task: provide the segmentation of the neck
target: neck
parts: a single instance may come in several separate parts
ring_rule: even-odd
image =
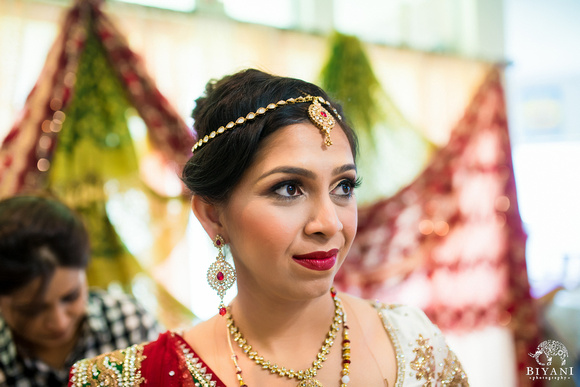
[[[313,347],[314,353],[320,346],[332,323],[334,314],[334,303],[329,291],[317,296],[300,300],[290,300],[263,293],[253,293],[241,287],[230,309],[235,324],[250,344],[265,353],[277,354],[292,353],[290,349],[298,347],[303,348]]]
[[[49,366],[55,369],[60,369],[64,367],[69,354],[73,351],[75,345],[79,334],[75,334],[74,338],[61,345],[53,347],[39,346],[21,339],[17,341],[19,349],[25,356],[37,358]]]

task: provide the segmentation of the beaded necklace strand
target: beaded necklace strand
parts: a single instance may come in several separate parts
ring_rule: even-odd
[[[341,300],[337,297],[334,288],[331,288],[331,292],[335,305],[335,315],[330,330],[327,334],[324,343],[313,364],[309,369],[297,371],[276,365],[276,364],[266,360],[255,351],[252,351],[252,348],[243,337],[240,331],[234,324],[233,318],[229,312],[226,314],[227,326],[227,336],[228,342],[232,355],[231,357],[236,369],[236,374],[240,387],[248,387],[243,380],[242,371],[238,363],[238,358],[234,351],[230,336],[233,336],[238,345],[249,358],[266,370],[269,370],[272,374],[276,374],[291,379],[295,378],[299,380],[297,387],[324,387],[316,378],[317,370],[321,369],[326,358],[329,353],[338,332],[341,322],[343,326],[342,356],[341,387],[346,387],[350,379],[350,344],[346,314],[342,306]]]

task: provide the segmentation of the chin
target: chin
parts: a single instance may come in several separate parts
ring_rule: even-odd
[[[49,336],[45,338],[43,344],[48,347],[49,346],[58,346],[67,344],[72,340],[74,339],[75,335],[75,330],[70,329],[72,330],[66,332],[61,335],[55,336]]]
[[[333,277],[321,279],[313,281],[303,287],[303,291],[307,293],[309,298],[321,297],[329,293],[330,289],[333,285],[333,281],[334,275]]]

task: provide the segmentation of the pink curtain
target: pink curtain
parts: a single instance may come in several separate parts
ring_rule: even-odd
[[[190,149],[194,141],[194,134],[160,92],[146,72],[141,58],[131,50],[124,38],[114,26],[107,15],[101,11],[102,0],[77,0],[74,6],[66,13],[61,31],[49,53],[45,65],[37,82],[28,96],[24,107],[19,117],[4,140],[0,149],[0,197],[8,196],[23,190],[43,188],[62,124],[66,117],[64,112],[70,102],[74,88],[76,71],[89,28],[94,28],[105,49],[109,60],[126,89],[129,100],[139,113],[148,128],[148,135],[154,148],[177,173],[190,155]]]
[[[393,196],[360,209],[358,233],[349,256],[336,279],[337,285],[341,290],[386,302],[413,304],[423,309],[443,331],[467,332],[490,325],[508,326],[513,328],[518,360],[518,372],[522,386],[530,383],[525,374],[525,367],[534,361],[526,353],[532,352],[539,341],[534,303],[530,295],[525,260],[525,246],[526,238],[518,208],[503,90],[499,70],[494,68],[489,74],[453,131],[448,144],[437,152],[428,166],[413,182]]]

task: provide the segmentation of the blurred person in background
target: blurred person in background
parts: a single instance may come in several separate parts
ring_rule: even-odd
[[[156,338],[160,330],[155,318],[146,312],[132,297],[122,294],[110,294],[102,290],[89,290],[85,273],[90,257],[89,237],[83,222],[77,214],[58,200],[44,195],[25,195],[11,197],[0,201],[0,386],[66,386],[69,369],[78,360]]]

